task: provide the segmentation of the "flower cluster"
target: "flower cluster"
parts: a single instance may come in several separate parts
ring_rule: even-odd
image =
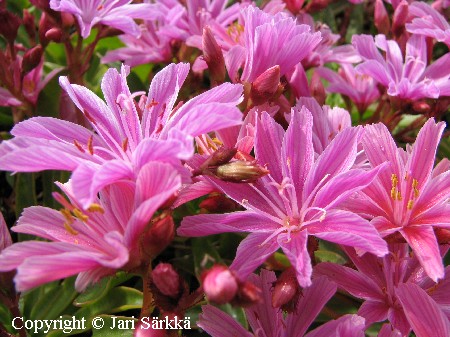
[[[10,120],[0,144],[0,170],[17,174],[9,178],[1,171],[0,179],[8,181],[15,194],[0,189],[0,204],[8,221],[0,216],[0,304],[16,315],[24,307],[29,314],[26,291],[75,276],[74,290],[89,294],[74,302],[83,313],[107,314],[139,307],[142,317],[178,322],[203,310],[194,326],[214,337],[373,336],[385,337],[447,335],[450,328],[449,271],[445,258],[450,243],[450,168],[447,124],[450,99],[450,26],[445,18],[448,1],[436,1],[434,5],[415,1],[344,1],[342,18],[328,25],[317,20],[330,1],[270,1],[261,8],[252,2],[230,3],[223,0],[159,0],[129,1],[33,0],[21,17],[0,1],[0,31],[7,49],[0,51],[0,105],[11,107],[12,119],[0,110],[0,127]],[[139,300],[124,296],[110,308],[105,298],[125,274],[132,291]],[[351,20],[358,11],[372,13],[374,36]],[[141,324],[134,332],[135,336],[174,336]],[[113,280],[102,295],[88,293],[103,279]],[[0,335],[11,335],[7,326],[0,325]],[[345,298],[348,303],[337,309],[333,303]],[[65,304],[60,315],[75,312]],[[52,292],[41,291],[38,304]],[[51,79],[60,72],[59,85]],[[24,179],[32,184],[25,192]],[[12,226],[14,210],[19,218]]]

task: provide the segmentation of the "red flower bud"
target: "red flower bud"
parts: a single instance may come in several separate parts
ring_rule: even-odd
[[[156,266],[152,272],[152,279],[154,284],[159,291],[163,294],[170,297],[175,298],[179,296],[180,290],[180,278],[178,274],[174,269],[171,264],[165,263],[161,263]]]
[[[35,40],[36,36],[36,29],[35,20],[34,16],[27,11],[28,10],[23,10],[23,22],[26,31],[31,40]]]
[[[202,42],[202,46],[204,55],[204,59],[208,66],[212,80],[217,83],[221,83],[224,81],[226,73],[224,57],[223,56],[222,50],[216,41],[209,27],[207,25],[203,30]]]
[[[296,273],[294,267],[290,267],[283,272],[275,283],[274,288],[272,294],[272,305],[274,308],[283,307],[281,306],[291,309],[295,304],[299,294],[300,288],[296,277]]]
[[[45,35],[47,31],[56,26],[54,20],[45,12],[43,12],[40,19],[38,29],[39,38],[40,42],[43,46],[47,45],[49,41],[46,37]]]
[[[396,8],[394,13],[392,27],[392,31],[395,36],[399,36],[403,33],[405,24],[408,18],[408,9],[409,5],[407,1],[403,0]]]
[[[43,53],[43,49],[41,45],[37,45],[31,49],[26,52],[23,57],[22,64],[22,74],[25,75],[36,67],[38,66],[41,61]]]
[[[73,15],[69,13],[63,12],[61,12],[61,19],[62,27],[64,28],[68,28],[72,27],[75,23],[75,19]]]
[[[303,5],[305,1],[303,0],[284,0],[285,4],[286,2],[286,7],[287,7],[289,11],[295,15],[298,14]]]
[[[152,220],[153,223],[151,228],[143,235],[141,243],[141,248],[143,252],[146,256],[155,257],[161,253],[172,241],[175,235],[175,227],[172,216],[163,213],[159,218]]]
[[[421,101],[415,101],[412,106],[412,108],[414,111],[415,112],[423,114],[429,113],[431,109],[430,105],[428,103]]]
[[[250,282],[246,281],[239,285],[239,289],[237,295],[233,301],[233,305],[241,306],[245,307],[253,305],[261,302],[261,298],[262,294],[261,289],[257,287],[257,286]]]
[[[379,33],[386,35],[388,35],[390,28],[390,22],[388,14],[382,0],[376,0],[374,14],[374,23]]]
[[[19,27],[21,24],[21,19],[7,10],[5,9],[0,9],[0,34],[3,35],[9,44],[13,45],[16,38]]]
[[[277,92],[280,85],[280,69],[279,65],[275,65],[264,72],[255,79],[251,86],[250,97],[254,105],[260,105],[266,102],[271,100],[276,92]]]
[[[238,204],[224,195],[222,193],[218,195],[212,195],[205,199],[199,204],[199,208],[202,210],[213,213],[222,212],[229,212],[234,211],[238,208]]]
[[[63,34],[62,30],[59,28],[54,27],[54,28],[49,29],[45,34],[45,38],[49,40],[50,41],[57,42],[57,43],[61,42]]]
[[[325,89],[320,79],[320,76],[315,72],[314,72],[311,79],[310,86],[310,90],[311,94],[321,106],[325,104],[326,96]]]
[[[238,285],[237,281],[235,277],[230,271],[227,267],[223,266],[216,265],[206,272],[203,277],[203,289],[208,300],[215,303],[220,304],[224,304],[230,302],[234,298],[237,293],[238,289]]]

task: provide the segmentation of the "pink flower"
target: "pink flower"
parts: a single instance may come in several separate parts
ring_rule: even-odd
[[[399,330],[402,336],[408,336],[412,328],[417,335],[429,336],[422,331],[430,331],[430,326],[436,327],[432,336],[446,336],[448,320],[450,316],[450,312],[448,304],[448,292],[450,285],[450,278],[448,277],[436,284],[423,273],[423,269],[415,257],[410,257],[408,245],[404,244],[392,244],[391,253],[382,258],[378,258],[371,254],[357,255],[353,249],[347,248],[345,251],[358,270],[332,263],[321,263],[315,267],[314,272],[319,276],[327,276],[339,285],[338,286],[356,297],[365,300],[357,313],[366,319],[366,327],[374,323],[389,320],[393,327]]]
[[[438,243],[433,228],[450,228],[450,206],[448,202],[450,195],[450,170],[445,167],[445,162],[433,169],[438,143],[445,126],[443,122],[435,123],[433,119],[429,119],[419,132],[415,143],[412,147],[408,147],[406,152],[402,149],[398,149],[387,128],[382,124],[378,124],[366,126],[362,142],[366,154],[370,164],[374,167],[384,162],[389,162],[389,169],[381,172],[375,183],[367,188],[354,199],[349,202],[349,207],[371,219],[373,224],[383,237],[396,233],[401,234],[410,246],[430,278],[436,281],[444,277],[444,269]]]
[[[423,2],[414,2],[409,7],[409,13],[415,16],[411,23],[406,23],[406,30],[414,34],[431,37],[450,46],[450,26],[447,20],[441,14],[428,4]]]
[[[392,96],[396,96],[402,99],[414,100],[426,97],[433,98],[450,95],[450,67],[447,66],[450,58],[450,53],[446,54],[427,67],[427,49],[425,37],[417,35],[412,35],[406,43],[406,51],[404,59],[398,43],[392,40],[386,40],[385,35],[377,35],[374,40],[372,36],[366,35],[358,35],[353,37],[352,42],[353,44],[364,60],[364,62],[356,67],[357,72],[370,76],[387,88],[388,95]],[[377,49],[377,47],[387,54],[384,58]]]
[[[334,321],[329,322],[307,333],[308,329],[329,299],[333,296],[336,290],[335,284],[328,281],[324,277],[315,279],[310,287],[304,289],[295,306],[296,310],[292,313],[288,313],[285,318],[280,308],[273,308],[271,304],[273,285],[276,280],[275,273],[263,269],[259,276],[251,275],[250,280],[262,290],[262,302],[245,309],[247,319],[253,333],[249,332],[240,325],[230,316],[210,305],[202,306],[203,312],[199,318],[198,326],[204,330],[213,337],[227,337],[234,336],[251,337],[256,336],[279,337],[316,337],[325,336],[336,337],[340,336],[353,337],[364,337],[364,319],[356,315],[346,315]]]
[[[321,68],[317,69],[317,73],[324,79],[329,82],[327,89],[328,92],[339,93],[350,98],[357,108],[360,113],[364,113],[369,106],[381,96],[376,86],[377,82],[372,77],[365,75],[361,75],[357,73],[352,65],[342,64],[337,74],[328,68]]]
[[[92,28],[95,24],[99,23],[113,27],[135,36],[140,36],[140,31],[138,26],[133,19],[143,19],[150,20],[154,18],[154,6],[150,4],[130,4],[132,0],[92,0],[88,1],[78,0],[50,0],[50,6],[53,10],[72,14],[76,17],[81,30],[81,34],[83,38],[87,38],[90,34]]]
[[[320,32],[322,38],[319,44],[301,61],[303,66],[306,70],[312,67],[322,66],[326,63],[333,62],[342,64],[351,63],[356,63],[361,61],[360,57],[353,46],[348,44],[339,46],[333,46],[339,40],[340,36],[339,34],[333,34],[331,29],[325,24],[314,21],[313,17],[306,13],[302,13],[297,16],[298,23],[310,26],[311,32]]]
[[[244,279],[258,266],[281,247],[297,273],[297,278],[301,286],[309,286],[311,282],[311,262],[306,247],[309,234],[339,244],[355,246],[382,256],[387,253],[386,243],[381,239],[372,226],[356,214],[338,209],[340,204],[352,194],[370,184],[382,167],[367,171],[357,169],[351,170],[357,154],[357,144],[361,128],[347,128],[340,132],[319,156],[315,156],[312,139],[312,115],[305,107],[301,111],[294,109],[291,114],[290,124],[286,132],[265,112],[256,124],[255,152],[258,163],[265,166],[271,173],[250,184],[235,184],[204,176],[231,198],[242,205],[247,211],[224,214],[207,214],[184,218],[178,231],[179,235],[196,237],[226,232],[252,232],[241,243],[237,251],[236,257],[230,268],[236,272],[239,277]]]
[[[141,168],[149,161],[153,160],[168,163],[180,172],[184,171],[180,159],[189,159],[194,152],[193,137],[215,130],[240,124],[242,115],[236,106],[241,100],[242,86],[227,83],[210,90],[190,100],[183,105],[174,106],[179,90],[189,71],[189,64],[171,64],[158,73],[152,81],[147,100],[141,100],[140,109],[134,101],[134,97],[142,93],[131,94],[126,82],[126,77],[130,68],[124,66],[120,74],[114,69],[110,69],[103,78],[102,87],[107,104],[85,87],[69,83],[66,77],[61,77],[60,82],[75,104],[89,121],[95,131],[62,120],[40,117],[33,118],[16,125],[12,131],[15,138],[0,145],[1,169],[6,170],[31,172],[49,169],[74,171],[72,176],[75,195],[84,208],[88,208],[101,188],[121,180],[135,180]]]
[[[17,243],[3,250],[0,256],[0,271],[9,271],[18,268],[15,280],[17,291],[23,291],[51,281],[78,274],[75,286],[78,291],[84,290],[90,283],[98,281],[102,277],[114,273],[119,269],[127,270],[137,267],[145,257],[141,245],[146,245],[139,238],[145,231],[153,214],[181,185],[181,178],[173,169],[171,165],[152,161],[146,164],[141,170],[135,183],[118,183],[103,190],[89,209],[83,210],[82,205],[75,199],[71,182],[59,186],[69,198],[69,202],[60,194],[55,194],[55,199],[64,207],[59,211],[44,207],[36,206],[25,209],[13,231],[34,235],[51,241],[29,241]]]
[[[237,72],[243,65],[243,71],[240,81],[252,82],[266,70],[276,65],[280,65],[280,72],[281,76],[294,69],[295,65],[307,56],[320,43],[321,37],[320,32],[312,33],[309,25],[298,25],[295,20],[284,13],[278,13],[274,15],[266,13],[251,5],[242,11],[243,19],[242,24],[238,23],[234,26],[230,26],[227,39],[230,47],[225,49],[225,62],[230,77],[234,82],[237,78]]]

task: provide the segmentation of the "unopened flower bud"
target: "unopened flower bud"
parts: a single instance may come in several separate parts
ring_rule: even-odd
[[[275,308],[281,307],[288,311],[292,311],[298,298],[300,292],[300,288],[296,277],[296,273],[294,267],[288,267],[280,276],[275,283],[273,287],[272,298],[272,306]]]
[[[171,215],[167,215],[163,213],[159,218],[152,220],[153,223],[151,228],[143,235],[142,240],[142,246],[141,248],[145,256],[155,257],[161,253],[172,241],[175,235],[175,226]]]
[[[414,101],[413,106],[412,104],[412,109],[416,112],[421,114],[425,114],[430,112],[431,108],[429,104],[425,102],[421,101]]]
[[[238,306],[247,307],[261,302],[261,298],[262,294],[261,289],[249,281],[245,281],[239,285],[238,292],[236,298],[233,300],[233,304]]]
[[[72,27],[75,23],[75,19],[73,15],[69,13],[63,12],[61,12],[61,19],[62,27],[64,28],[68,28]]]
[[[254,105],[260,105],[272,99],[273,95],[277,92],[280,84],[280,69],[279,65],[275,65],[265,71],[260,75],[253,81],[251,86],[250,97]]]
[[[42,10],[46,10],[50,9],[49,1],[47,0],[30,0],[31,4],[32,4],[38,8]]]
[[[49,29],[45,34],[45,38],[49,40],[57,43],[61,42],[63,34],[62,30],[59,28],[54,27],[54,28]]]
[[[297,15],[302,7],[305,1],[303,0],[285,0],[286,6],[291,13],[295,15]]]
[[[234,211],[238,208],[238,204],[224,195],[220,194],[218,195],[214,195],[210,196],[202,201],[199,205],[199,207],[201,210],[213,213],[222,212],[229,212]]]
[[[321,106],[325,104],[326,96],[325,89],[320,79],[320,76],[315,71],[311,78],[310,89],[311,94]]]
[[[224,57],[221,49],[208,26],[203,29],[202,43],[202,47],[204,55],[204,59],[208,66],[212,80],[217,83],[221,83],[224,81],[226,73]]]
[[[26,31],[31,40],[33,40],[34,41],[36,37],[36,30],[35,19],[33,15],[29,13],[29,11],[25,9],[23,11],[23,23]]]
[[[26,52],[23,57],[22,64],[22,74],[25,75],[36,67],[38,66],[41,61],[43,53],[43,49],[41,45],[37,45],[31,49]]]
[[[390,23],[389,16],[384,5],[382,0],[376,0],[374,14],[374,23],[379,33],[386,35],[389,33],[390,27]]]
[[[256,163],[256,161],[244,161],[238,160],[222,165],[218,166],[214,171],[214,175],[218,178],[224,181],[235,182],[237,183],[242,182],[247,183],[256,181],[257,179],[270,173],[266,168]]]
[[[236,296],[238,289],[238,285],[237,281],[235,277],[226,266],[215,265],[203,275],[203,289],[208,300],[215,303],[220,304],[224,304],[229,302]]]
[[[39,38],[40,42],[43,46],[47,45],[49,41],[46,37],[45,35],[47,31],[56,26],[53,19],[45,12],[43,12],[40,19],[38,29]]]
[[[5,9],[0,9],[0,34],[3,35],[10,45],[14,44],[14,40],[16,39],[18,30],[21,23],[21,19],[7,10]]]
[[[226,148],[222,147],[215,152],[213,154],[207,161],[207,166],[216,166],[224,164],[229,162],[234,156],[237,152],[237,148]]]
[[[159,263],[152,272],[152,280],[157,289],[163,294],[173,298],[177,298],[180,293],[180,278],[178,274],[174,269],[171,264],[165,263]]]
[[[146,324],[141,323],[134,331],[133,337],[165,337],[167,336],[166,331],[165,329],[154,329],[150,326],[151,322],[151,321],[147,322],[146,323]]]
[[[434,230],[436,237],[437,240],[440,245],[446,245],[450,243],[450,230],[443,228],[434,228]]]
[[[332,0],[314,0],[310,2],[306,8],[306,10],[308,13],[312,13],[323,10],[324,9],[328,6],[331,1]]]
[[[408,18],[408,9],[409,5],[407,1],[403,0],[396,8],[393,16],[392,31],[395,36],[399,36],[403,33],[405,24]]]

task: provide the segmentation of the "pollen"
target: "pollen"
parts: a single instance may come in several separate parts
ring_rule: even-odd
[[[407,209],[410,210],[414,207],[413,206],[414,201],[413,200],[409,200],[407,205]]]
[[[397,191],[396,187],[392,187],[391,192],[391,197],[394,201],[395,199],[396,201]]]
[[[396,195],[397,200],[401,201],[402,200],[402,196],[400,191],[397,191],[397,197]]]
[[[96,203],[94,203],[90,205],[88,209],[91,212],[98,212],[102,214],[106,213],[105,212],[105,211],[102,206]]]
[[[418,183],[417,179],[413,179],[412,186],[414,193],[414,198],[418,198],[419,194]]]
[[[396,174],[392,174],[391,177],[392,187],[393,187],[397,186],[398,182],[398,178]]]
[[[79,234],[78,231],[77,231],[72,227],[71,226],[69,223],[65,222],[64,224],[64,228],[65,228],[67,232],[73,235],[77,235]]]

